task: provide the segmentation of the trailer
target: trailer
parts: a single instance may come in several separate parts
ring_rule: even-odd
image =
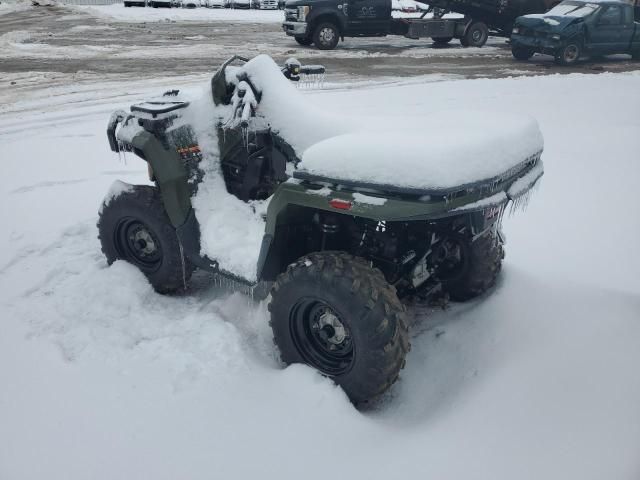
[[[445,18],[447,10],[433,7],[423,13],[420,18],[391,18],[390,34],[399,35],[416,40],[423,38],[430,38],[437,46],[445,46],[454,39],[459,39],[461,44],[466,47],[481,47],[487,42],[489,35],[498,33],[497,29],[491,29],[487,23],[467,16],[455,18]],[[432,17],[426,17],[432,12]]]

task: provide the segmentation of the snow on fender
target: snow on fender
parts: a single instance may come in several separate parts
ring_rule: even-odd
[[[111,185],[109,189],[104,197],[99,210],[99,213],[102,214],[104,208],[109,206],[112,201],[124,193],[128,193],[133,192],[134,186],[119,180],[115,180]]]

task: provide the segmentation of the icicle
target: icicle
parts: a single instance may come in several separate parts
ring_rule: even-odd
[[[249,131],[248,126],[242,126],[241,128],[242,138],[243,144],[248,151],[249,148]]]
[[[509,217],[520,211],[524,212],[527,208],[531,198],[535,192],[538,188],[539,182],[537,183],[517,197],[513,199],[511,205],[510,204]]]

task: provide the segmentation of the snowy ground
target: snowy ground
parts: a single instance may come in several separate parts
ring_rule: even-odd
[[[125,8],[123,4],[114,4],[101,6],[77,6],[73,8],[104,18],[120,21],[140,23],[153,22],[181,22],[185,21],[206,22],[216,21],[214,22],[275,23],[280,23],[284,21],[284,12],[280,10],[247,10],[222,8],[218,9],[200,8],[193,9],[175,8],[168,9],[164,8],[139,8],[135,7]]]
[[[302,47],[281,31],[281,11],[235,10],[126,8],[121,5],[98,7],[30,7],[20,4],[20,11],[14,12],[3,2],[0,6],[0,70],[0,82],[10,75],[34,71],[78,76],[95,74],[100,81],[107,77],[153,79],[170,75],[208,73],[233,53],[250,57],[265,52],[281,62],[293,55],[304,62],[326,65],[332,79],[342,81],[367,81],[371,79],[441,75],[459,78],[498,77],[579,72],[585,73],[616,72],[638,69],[638,64],[625,55],[585,62],[569,69],[557,67],[549,56],[537,56],[530,62],[515,62],[505,39],[492,37],[484,48],[462,48],[458,41],[452,41],[449,48],[435,48],[429,39],[413,40],[398,36],[379,38],[347,38],[333,51],[322,51],[309,47]]]
[[[264,305],[253,306],[244,296],[227,292],[203,275],[186,296],[164,297],[154,294],[141,274],[123,262],[108,268],[100,252],[95,226],[99,202],[113,179],[145,183],[145,164],[130,156],[123,162],[108,151],[104,126],[111,110],[176,85],[175,80],[75,82],[73,78],[22,74],[20,82],[4,99],[0,115],[0,146],[2,152],[0,282],[0,479],[328,478],[543,479],[638,479],[640,475],[640,320],[640,252],[640,208],[637,198],[639,136],[640,73],[449,81],[335,89],[308,93],[308,99],[331,110],[366,115],[427,115],[445,109],[487,109],[530,114],[539,120],[545,139],[545,178],[526,213],[506,219],[507,255],[499,286],[485,298],[438,313],[417,308],[412,350],[400,382],[371,410],[358,413],[332,383],[302,366],[283,369],[276,360]],[[205,79],[198,75],[182,80],[187,87]],[[50,90],[37,87],[52,81]]]

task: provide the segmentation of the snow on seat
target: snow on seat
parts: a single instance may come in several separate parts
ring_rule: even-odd
[[[303,178],[314,176],[340,181],[389,186],[397,188],[425,191],[445,191],[495,178],[515,169],[524,162],[540,154],[543,147],[543,140],[536,121],[526,116],[465,111],[440,113],[420,121],[421,130],[385,131],[358,131],[328,138],[313,145],[304,151],[296,176]]]

